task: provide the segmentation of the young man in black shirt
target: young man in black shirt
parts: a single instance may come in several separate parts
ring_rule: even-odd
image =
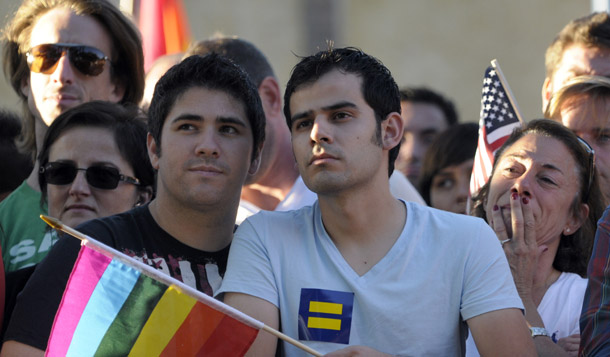
[[[149,111],[149,132],[147,141],[151,163],[157,171],[157,196],[149,205],[141,206],[122,214],[88,222],[77,228],[82,232],[146,263],[199,290],[211,295],[218,289],[224,273],[242,186],[248,174],[256,171],[264,138],[265,117],[256,88],[241,69],[219,55],[191,56],[168,71],[158,82]],[[53,320],[79,249],[79,241],[71,237],[63,237],[53,248],[46,259],[39,265],[19,299],[6,334],[3,352],[11,355],[42,354],[46,347]]]

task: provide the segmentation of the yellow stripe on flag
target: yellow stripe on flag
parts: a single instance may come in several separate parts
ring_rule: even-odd
[[[308,320],[307,327],[310,328],[328,329],[333,330],[341,330],[341,320],[339,319],[322,318],[316,317],[309,317]]]
[[[343,305],[344,304],[334,303],[314,301],[310,301],[310,305],[309,310],[311,312],[320,313],[324,313],[342,315]]]
[[[196,302],[195,299],[179,292],[174,286],[170,286],[158,302],[144,326],[139,336],[130,352],[129,356],[145,356],[160,355],[190,312]]]

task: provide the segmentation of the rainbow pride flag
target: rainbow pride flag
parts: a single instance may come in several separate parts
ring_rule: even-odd
[[[86,242],[82,247],[55,318],[46,353],[49,356],[91,356],[95,355],[171,356],[243,356],[262,327],[261,323],[194,289],[96,241],[95,246],[89,247]]]

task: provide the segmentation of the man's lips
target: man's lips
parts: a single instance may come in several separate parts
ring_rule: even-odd
[[[327,163],[331,161],[337,160],[337,157],[334,156],[329,154],[323,153],[324,154],[313,155],[309,162],[310,165],[315,164],[320,164]]]
[[[211,165],[197,165],[189,168],[189,172],[190,171],[207,175],[215,175],[222,174],[223,170],[215,166]]]
[[[49,95],[45,98],[48,100],[59,103],[66,103],[75,102],[79,100],[79,98],[77,95],[68,93],[55,93],[50,95]]]

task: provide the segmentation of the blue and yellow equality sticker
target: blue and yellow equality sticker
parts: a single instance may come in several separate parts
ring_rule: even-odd
[[[329,342],[347,344],[349,343],[354,297],[354,293],[319,289],[309,289],[303,288],[301,291],[298,322],[299,340]]]

